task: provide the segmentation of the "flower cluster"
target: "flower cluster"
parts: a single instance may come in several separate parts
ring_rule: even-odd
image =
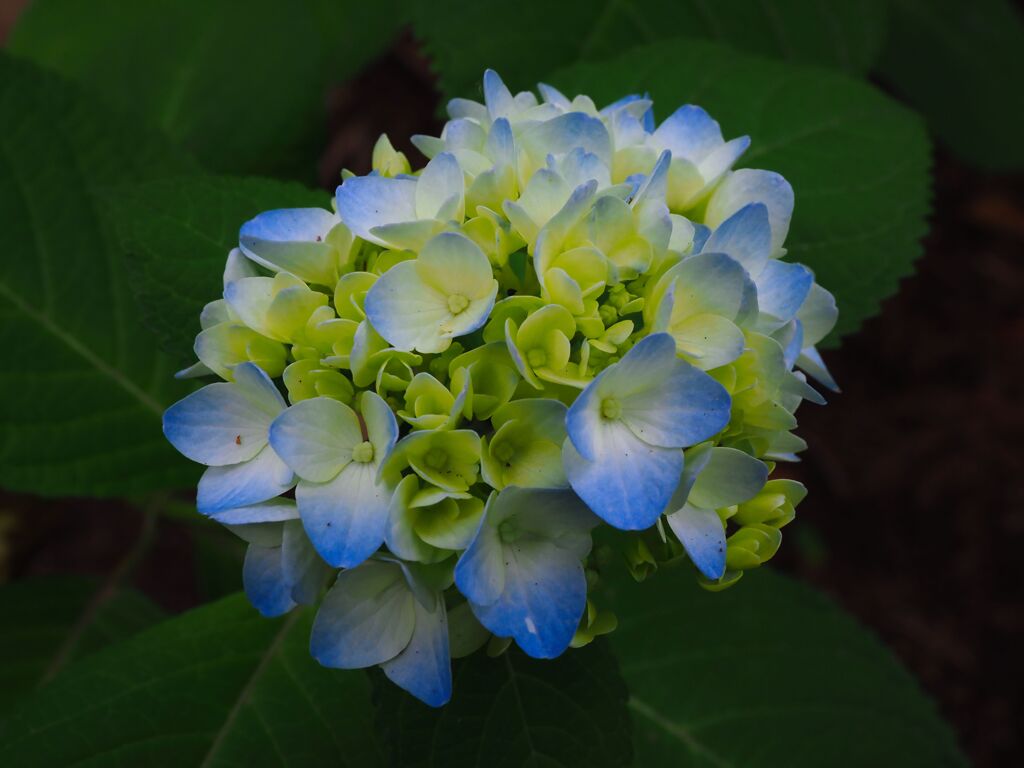
[[[835,388],[815,346],[836,322],[836,305],[806,267],[782,259],[794,201],[791,186],[775,172],[732,168],[750,144],[746,137],[724,141],[719,125],[697,106],[683,106],[656,126],[650,99],[631,95],[599,110],[586,95],[571,100],[553,88],[513,95],[494,72],[485,73],[484,103],[455,99],[441,137],[416,136],[413,143],[430,160],[419,172],[382,136],[368,176],[344,175],[332,208],[270,210],[245,223],[225,268],[223,297],[205,306],[195,347],[199,362],[180,375],[220,377],[167,410],[164,434],[183,455],[208,467],[198,486],[197,508],[250,542],[243,573],[246,592],[262,614],[277,615],[322,598],[312,632],[311,653],[324,665],[346,669],[379,665],[390,679],[430,705],[441,706],[451,695],[450,659],[483,647],[498,654],[513,641],[530,656],[548,659],[614,628],[615,618],[594,596],[601,564],[620,556],[638,580],[667,560],[687,560],[708,589],[723,588],[773,556],[804,492],[799,482],[769,478],[776,462],[792,460],[806,445],[792,433],[801,400],[824,401],[802,373]],[[614,534],[595,550],[591,531],[603,521]]]

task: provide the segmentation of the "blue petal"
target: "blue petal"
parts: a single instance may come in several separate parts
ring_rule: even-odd
[[[443,598],[438,595],[430,609],[421,604],[419,600],[414,600],[415,628],[408,646],[397,656],[381,665],[383,672],[390,680],[430,706],[441,707],[451,699],[452,682],[449,640],[446,612]]]
[[[500,637],[512,637],[525,653],[535,658],[555,658],[566,650],[575,632],[586,605],[587,584],[582,564],[576,555],[549,542],[522,539],[505,546],[505,588],[497,601],[489,605],[470,604],[474,613],[483,625]]]
[[[703,109],[694,105],[686,105],[676,110],[654,131],[654,138],[672,152],[673,157],[684,158],[692,161],[699,160],[723,143],[723,137],[718,123]]]
[[[374,227],[416,220],[415,203],[416,180],[408,178],[386,178],[378,176],[350,177],[336,191],[338,213],[341,219],[352,232],[365,240],[381,245],[387,245],[370,232]]]
[[[283,575],[291,589],[291,597],[296,603],[310,605],[316,602],[325,583],[329,570],[326,564],[320,559],[304,531],[300,520],[291,520],[284,525],[281,552],[281,562]]]
[[[400,568],[392,563],[372,561],[353,569],[342,572],[322,602],[313,625],[310,642],[310,653],[324,666],[348,669],[362,668],[382,663],[394,658],[409,645],[416,621],[413,595]]]
[[[754,202],[764,203],[767,207],[772,235],[772,255],[780,253],[790,226],[794,203],[793,187],[778,173],[756,169],[740,169],[726,176],[716,188],[707,204],[704,223],[712,227],[717,227],[747,204]]]
[[[679,539],[691,560],[700,572],[710,580],[717,580],[724,574],[726,565],[726,543],[724,526],[717,513],[713,510],[699,508],[687,503],[682,509],[668,516],[667,520],[671,528]]]
[[[237,507],[250,506],[274,498],[291,489],[295,485],[294,475],[268,444],[254,459],[234,465],[208,468],[200,479],[197,495],[197,508],[203,514],[213,514]]]
[[[696,254],[702,252],[707,241],[710,237],[712,230],[708,227],[702,224],[694,223],[694,231],[691,252]]]
[[[284,577],[281,560],[281,547],[269,548],[250,545],[247,550],[243,566],[243,585],[246,595],[254,607],[264,616],[271,617],[282,615],[292,609],[296,605],[291,596],[291,586]]]
[[[747,204],[721,224],[709,237],[701,250],[727,254],[736,260],[749,272],[756,275],[762,270],[770,255],[771,249],[771,231],[767,208],[762,202]]]
[[[806,298],[813,282],[813,275],[808,268],[800,264],[771,260],[765,266],[762,272],[754,278],[757,286],[759,308],[762,315],[768,315],[768,323],[760,322],[761,330],[772,330],[784,324],[794,317]]]
[[[363,562],[379,548],[385,537],[391,491],[384,483],[376,481],[377,464],[351,462],[332,480],[325,483],[299,482],[296,494],[300,515],[307,534],[321,557],[334,567],[352,568]]]
[[[480,604],[489,604],[498,600],[505,587],[505,573],[503,555],[503,546],[496,526],[488,516],[491,512],[492,501],[481,520],[476,533],[470,545],[459,558],[455,568],[455,581],[461,593],[471,601]]]
[[[681,449],[654,447],[638,439],[623,424],[613,422],[615,426],[605,429],[604,439],[599,443],[594,462],[587,460],[574,447],[572,441],[567,439],[563,446],[563,462],[571,487],[598,516],[615,527],[627,530],[643,530],[654,524],[670,500],[677,486],[684,463]]]

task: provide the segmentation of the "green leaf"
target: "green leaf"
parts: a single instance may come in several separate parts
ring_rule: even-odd
[[[327,86],[351,76],[388,44],[396,29],[396,14],[388,11],[394,0],[371,4],[356,2],[253,0],[242,5],[224,0],[178,0],[172,3],[148,0],[125,3],[121,0],[35,0],[11,34],[10,50],[94,87],[113,103],[136,109],[215,170],[269,173],[297,172],[311,178],[325,127],[324,109]]]
[[[719,120],[727,137],[749,134],[753,142],[740,164],[780,172],[792,183],[797,203],[787,243],[790,259],[814,268],[819,282],[835,294],[840,308],[839,322],[832,339],[855,330],[864,319],[877,312],[880,301],[895,292],[899,279],[909,274],[921,248],[930,196],[929,143],[919,118],[869,85],[838,74],[738,54],[726,47],[710,43],[669,41],[639,48],[607,62],[582,64],[556,74],[552,81],[570,93],[588,92],[601,105],[628,93],[650,91],[660,118],[687,102],[701,105]]]
[[[892,29],[877,68],[880,75],[926,116],[933,131],[963,159],[985,169],[1024,170],[1024,146],[1018,138],[1024,133],[1024,92],[1019,85],[1024,79],[1024,26],[1019,8],[1004,0],[977,0],[971,3],[954,0],[894,0],[891,5]]]
[[[264,620],[239,595],[205,606],[168,621],[80,662],[37,694],[12,715],[0,733],[0,765],[63,768],[70,765],[147,767],[272,765],[289,766],[346,766],[366,768],[382,764],[373,735],[366,674],[323,669],[308,654],[311,612],[295,612],[282,620]]]
[[[165,349],[181,361],[194,361],[193,342],[199,328],[199,315],[205,304],[222,296],[222,277],[227,253],[238,244],[239,226],[262,211],[278,208],[315,206],[330,207],[329,194],[310,190],[299,185],[255,178],[195,176],[155,181],[109,191],[107,205],[129,259],[134,288],[142,315]]]
[[[5,714],[17,700],[45,681],[53,678],[65,670],[68,662],[128,637],[160,620],[163,614],[152,602],[133,590],[117,589],[112,595],[105,595],[103,586],[94,579],[81,576],[42,577],[0,587],[0,614],[4,618],[0,626],[0,715]]]
[[[99,111],[72,86],[5,56],[0,57],[0,206],[6,218],[0,237],[0,341],[9,361],[0,376],[0,487],[48,495],[123,495],[190,483],[197,472],[165,442],[159,427],[162,410],[188,390],[172,378],[174,363],[159,352],[134,307],[121,256],[108,225],[98,213],[98,191],[101,187],[193,171],[193,163],[158,136],[138,129],[125,117]]]
[[[874,637],[815,591],[769,571],[751,573],[728,592],[710,593],[697,587],[690,569],[666,569],[639,585],[626,578],[611,591],[620,625],[611,638],[631,694],[629,704],[635,726],[636,765],[651,768],[666,766],[769,768],[864,768],[933,768],[966,765],[950,731],[906,671]]]
[[[390,764],[404,768],[483,766],[531,766],[538,768],[608,768],[630,765],[631,752],[629,718],[625,705],[627,693],[616,664],[605,643],[599,640],[581,649],[570,651],[555,661],[534,661],[513,647],[497,659],[480,652],[455,663],[452,701],[441,710],[427,707],[377,674],[374,679],[381,741],[390,746]]]
[[[466,4],[457,0],[438,0],[413,6],[414,29],[435,62],[443,92],[451,96],[478,96],[484,67],[495,68],[512,88],[531,88],[554,69],[584,60],[601,60],[637,45],[677,37],[725,42],[752,53],[794,62],[818,64],[861,74],[874,62],[885,36],[885,2],[876,0],[836,3],[825,0],[780,0],[769,3],[758,0],[613,0],[595,5],[591,0],[566,0],[554,3],[541,0],[521,0],[510,15],[506,1],[484,0]],[[626,68],[649,67],[642,57],[631,58]],[[673,62],[665,71],[674,74],[689,72]]]

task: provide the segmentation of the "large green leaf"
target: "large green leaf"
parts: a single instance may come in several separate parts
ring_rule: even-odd
[[[930,199],[929,143],[919,118],[870,86],[839,74],[742,55],[714,43],[668,41],[636,49],[607,62],[582,64],[555,74],[552,81],[570,93],[587,92],[603,104],[628,93],[649,91],[661,118],[683,103],[700,104],[719,120],[727,137],[750,134],[753,143],[740,164],[779,171],[792,183],[796,198],[795,214],[787,242],[790,258],[813,267],[821,284],[836,294],[841,314],[834,337],[850,332],[878,310],[879,302],[894,292],[918,256]]]
[[[497,659],[479,652],[455,664],[452,702],[443,709],[430,709],[382,678],[376,688],[378,708],[377,721],[383,740],[390,748],[391,765],[409,768],[487,766],[491,768],[529,766],[536,768],[612,768],[631,764],[630,721],[625,707],[627,693],[615,660],[604,642],[599,641],[579,650],[571,651],[554,661],[533,660],[513,648]]]
[[[130,263],[130,269],[141,312],[166,349],[182,361],[193,357],[192,348],[195,335],[199,332],[199,314],[205,304],[221,296],[223,270],[228,251],[238,245],[239,226],[259,212],[276,208],[314,206],[329,207],[330,199],[328,193],[311,191],[299,185],[263,179],[207,176],[193,176],[119,188],[108,195],[108,208],[115,222]]]
[[[949,731],[911,677],[872,635],[814,591],[771,572],[752,573],[729,592],[709,593],[698,588],[689,569],[668,569],[639,584],[623,582],[612,591],[620,626],[611,638],[631,695],[629,703],[635,726],[636,765],[650,768],[691,766],[695,768],[821,768],[934,768],[966,765]]]
[[[137,129],[128,120],[95,107],[72,86],[3,55],[0,59],[0,204],[5,222],[0,239],[0,343],[7,358],[0,377],[0,486],[42,494],[89,495],[125,494],[190,482],[195,470],[169,447],[160,431],[160,412],[185,391],[172,377],[174,363],[158,351],[135,309],[121,256],[108,225],[98,213],[98,190],[105,186],[191,171],[194,165],[160,137]]]
[[[294,171],[311,178],[325,125],[324,108],[327,85],[350,77],[390,41],[396,27],[396,16],[385,3],[255,0],[241,4],[224,0],[137,0],[128,4],[120,0],[35,0],[12,33],[9,49],[94,87],[112,101],[137,110],[190,149],[211,169],[271,173]]]
[[[238,595],[174,618],[78,663],[20,707],[0,730],[0,765],[63,768],[68,765],[173,767],[186,766],[343,766],[369,768],[380,764],[379,749],[373,738],[368,679],[364,673],[332,671],[318,666],[308,653],[311,613],[298,611],[280,620],[264,620]]]
[[[749,52],[795,62],[819,64],[858,73],[865,71],[876,58],[885,34],[885,2],[877,0],[838,3],[825,0],[780,0],[769,3],[758,0],[622,0],[595,4],[589,0],[523,0],[514,4],[514,12],[506,1],[488,0],[466,3],[455,0],[413,4],[414,29],[435,61],[443,91],[449,95],[471,96],[478,93],[484,67],[496,68],[512,87],[529,88],[556,68],[584,60],[597,60],[619,54],[624,48],[674,37],[727,42]],[[641,55],[620,63],[626,69],[650,67]],[[688,72],[681,64],[667,62],[666,73],[672,76]],[[695,75],[704,69],[697,61]]]
[[[54,678],[71,661],[134,634],[160,620],[162,612],[152,603],[136,591],[115,588],[108,596],[103,585],[90,578],[62,576],[41,578],[0,587],[0,688],[0,715],[6,713],[14,703],[44,681]]]
[[[1002,170],[1024,170],[1024,146],[1019,138],[1024,132],[1024,54],[1024,25],[1019,8],[1004,0],[892,0],[892,29],[878,65],[879,73],[926,116],[934,132],[962,158],[984,168]]]

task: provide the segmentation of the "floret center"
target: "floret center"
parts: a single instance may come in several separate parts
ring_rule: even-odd
[[[361,463],[367,463],[373,460],[374,456],[374,446],[368,441],[364,441],[353,448],[352,455],[353,461]]]
[[[621,405],[617,399],[613,397],[609,397],[602,400],[601,405],[601,413],[604,418],[610,420],[614,420],[620,418],[622,411]]]
[[[437,447],[433,447],[424,455],[424,463],[430,468],[436,470],[441,470],[446,466],[448,459],[447,453],[443,448]]]
[[[547,363],[547,354],[543,349],[535,348],[528,351],[527,356],[527,361],[532,369],[542,367]]]
[[[458,294],[451,294],[447,300],[448,308],[453,315],[457,315],[464,311],[468,307],[470,302],[464,295]]]

